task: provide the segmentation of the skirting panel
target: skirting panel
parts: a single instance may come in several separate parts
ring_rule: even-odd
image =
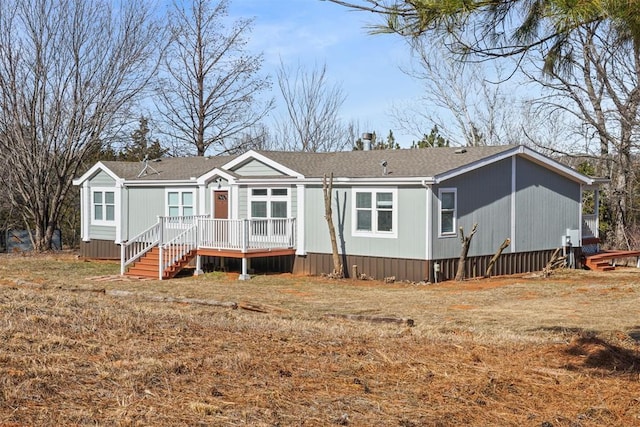
[[[113,241],[103,240],[92,240],[88,242],[84,241],[80,241],[80,256],[92,259],[120,259],[121,254],[120,245],[115,244]]]
[[[359,256],[352,256],[348,255],[342,257],[342,261],[345,277],[351,277],[353,270],[353,266],[357,265],[358,274],[364,274],[378,280],[394,276],[396,281],[407,280],[417,282],[424,280],[427,266],[427,262],[423,260],[405,259]],[[296,256],[293,271],[294,274],[316,275],[327,274],[333,272],[333,265],[332,256],[328,254],[309,253],[305,256]]]
[[[438,263],[440,272],[436,281],[454,280],[457,269],[458,259],[454,258],[429,261],[418,260],[360,256],[343,256],[342,261],[345,277],[351,277],[353,272],[353,266],[357,265],[358,274],[364,274],[378,280],[393,276],[398,281],[406,280],[414,282],[428,281],[433,283],[436,279],[434,275],[434,264]],[[541,271],[546,265],[555,250],[545,250],[533,252],[502,254],[493,267],[492,275],[505,275]],[[316,275],[326,274],[333,271],[332,255],[328,254],[309,253],[305,256],[296,256],[293,270],[293,274]],[[484,277],[489,262],[493,255],[471,257],[466,261],[465,278]]]

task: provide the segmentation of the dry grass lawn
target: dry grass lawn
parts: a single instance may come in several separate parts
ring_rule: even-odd
[[[116,263],[80,261],[69,255],[32,257],[0,256],[0,426],[332,426],[593,426],[640,425],[640,269],[620,269],[606,273],[579,271],[559,272],[547,279],[526,276],[433,285],[391,284],[286,276],[258,276],[247,282],[238,282],[235,275],[217,273],[164,281],[118,280]],[[343,319],[329,315],[411,318],[415,326]],[[238,304],[238,308],[211,305],[212,301]]]

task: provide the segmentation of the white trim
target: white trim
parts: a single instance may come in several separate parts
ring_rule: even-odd
[[[432,260],[433,246],[432,232],[433,226],[433,189],[431,185],[426,185],[426,225],[426,234],[425,238],[426,244],[426,260]]]
[[[198,189],[197,187],[198,199],[202,202],[198,203],[198,215],[206,215],[206,184],[202,183],[202,184],[198,183]],[[211,209],[210,216],[213,217],[213,209]]]
[[[399,203],[397,187],[370,187],[366,188],[354,188],[351,193],[352,194],[351,213],[351,235],[354,237],[381,238],[390,238],[394,239],[398,237],[398,229]],[[376,206],[376,193],[392,193],[392,205],[391,209],[392,215],[392,220],[391,231],[377,231],[377,217],[378,209]],[[371,193],[371,223],[371,231],[357,230],[357,206],[356,208],[357,193]]]
[[[579,239],[580,239],[577,245],[582,247],[583,225],[582,217],[583,207],[583,186],[581,186],[580,189],[579,207],[578,214],[578,227]],[[594,200],[595,198],[595,193],[594,195]],[[595,204],[595,199],[594,202]]]
[[[90,192],[89,181],[85,180],[82,184],[81,191],[81,236],[82,240],[86,242],[90,241],[90,237],[91,207],[91,196]]]
[[[200,185],[205,185],[213,179],[216,176],[223,178],[230,183],[235,183],[235,177],[227,172],[219,168],[215,168],[210,171],[198,177],[197,182]]]
[[[123,180],[119,179],[116,181],[115,198],[115,208],[114,206],[115,214],[114,212],[115,224],[116,229],[115,232],[116,236],[115,243],[120,245],[122,241],[122,225],[121,221],[122,217],[122,206]]]
[[[442,188],[438,189],[438,238],[444,238],[457,237],[457,226],[458,222],[457,217],[457,188],[452,187],[448,188]],[[454,201],[452,231],[450,232],[442,232],[442,193],[454,193]]]
[[[75,179],[72,181],[73,185],[81,185],[83,182],[88,180],[99,171],[103,171],[108,175],[115,181],[121,181],[121,178],[108,168],[101,162],[99,161],[92,167],[80,177]]]
[[[474,170],[497,162],[512,157],[512,158],[519,155],[546,168],[577,182],[584,184],[592,184],[594,180],[572,169],[525,146],[517,146],[512,149],[507,150],[492,156],[489,156],[472,163],[443,173],[435,177],[436,184],[467,173]],[[455,154],[459,156],[465,154]]]
[[[517,185],[516,181],[517,173],[517,167],[516,165],[517,161],[516,157],[512,157],[511,172],[511,198],[510,202],[511,207],[510,224],[511,237],[510,248],[510,252],[516,252],[516,203]]]
[[[286,175],[293,176],[299,178],[304,178],[304,176],[298,172],[287,167],[257,152],[253,150],[250,150],[245,153],[239,156],[227,163],[222,166],[223,169],[229,170],[237,166],[247,162],[252,159],[257,160]]]
[[[297,185],[297,196],[296,200],[297,204],[296,221],[296,225],[297,231],[296,235],[297,239],[296,248],[296,255],[302,256],[306,255],[305,240],[305,187],[302,183]]]
[[[117,196],[118,190],[116,187],[90,187],[89,212],[89,220],[91,225],[99,226],[114,227],[116,228],[116,240],[118,239],[117,232],[118,225],[116,224],[119,217],[117,213],[120,207],[118,204]],[[103,200],[101,204],[103,208],[102,217],[104,219],[94,219],[95,212],[94,209],[95,206],[94,201],[94,193],[101,193]],[[114,220],[105,220],[107,212],[106,208],[108,204],[106,202],[106,193],[113,193],[114,199],[113,205],[114,213]]]
[[[271,202],[286,202],[287,204],[286,218],[291,218],[291,193],[293,189],[287,186],[280,186],[268,187],[262,186],[260,187],[251,187],[246,190],[248,191],[247,198],[247,218],[253,218],[252,213],[252,202],[257,201],[262,201],[266,202],[266,217],[258,217],[261,218],[273,218],[271,210]],[[277,195],[273,196],[272,191],[275,189],[285,189],[288,191],[286,196]],[[263,196],[261,195],[253,195],[253,190],[266,190],[267,194]]]

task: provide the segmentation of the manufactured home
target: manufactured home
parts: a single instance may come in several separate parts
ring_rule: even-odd
[[[525,146],[487,146],[483,147],[382,150],[324,153],[252,151],[236,156],[165,158],[143,163],[100,161],[73,182],[80,187],[82,226],[81,255],[90,258],[121,258],[122,273],[169,279],[189,261],[196,264],[196,271],[236,263],[242,269],[240,278],[248,278],[251,271],[267,272],[273,270],[313,275],[332,272],[331,245],[325,217],[322,176],[333,174],[333,218],[346,276],[356,264],[359,271],[377,279],[393,277],[397,280],[424,281],[453,279],[461,248],[459,229],[468,232],[478,223],[467,261],[467,277],[484,275],[489,260],[506,238],[511,240],[494,268],[495,275],[542,270],[555,249],[565,245],[579,251],[583,243],[597,238],[597,211],[584,215],[581,200],[586,190],[598,193],[594,180]]]

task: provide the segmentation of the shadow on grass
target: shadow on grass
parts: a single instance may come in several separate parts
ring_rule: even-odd
[[[591,334],[586,334],[573,339],[566,351],[566,353],[572,356],[579,356],[582,360],[582,365],[588,368],[605,370],[628,374],[640,372],[640,354],[636,351],[617,346],[607,342],[606,341]]]

